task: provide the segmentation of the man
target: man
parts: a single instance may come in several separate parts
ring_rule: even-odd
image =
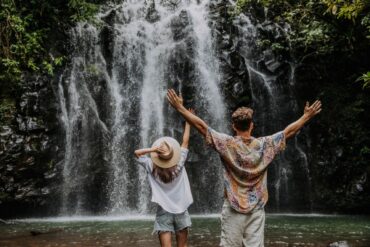
[[[296,134],[304,125],[307,122],[316,115],[321,112],[321,101],[316,101],[311,105],[307,102],[304,109],[304,113],[301,118],[287,126],[284,130],[270,136],[255,138],[251,135],[253,128],[253,110],[249,108],[245,107],[238,108],[232,115],[232,126],[236,134],[235,137],[217,132],[211,128],[201,119],[187,110],[182,104],[182,97],[179,97],[173,89],[169,89],[167,95],[168,100],[172,107],[177,111],[206,138],[206,142],[218,152],[221,158],[224,168],[224,175],[225,197],[222,213],[221,222],[221,241],[220,246],[227,247],[260,247],[264,246],[264,230],[265,216],[264,207],[268,199],[267,182],[267,168],[277,153],[281,152],[285,147],[285,141]]]

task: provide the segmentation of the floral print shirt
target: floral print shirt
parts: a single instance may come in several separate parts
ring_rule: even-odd
[[[268,200],[267,181],[267,168],[274,158],[276,154],[285,149],[285,136],[283,131],[274,134],[266,137],[245,139],[240,136],[233,137],[225,134],[219,133],[209,127],[206,137],[207,144],[214,148],[219,154],[224,167],[224,177],[225,195],[229,201],[232,208],[241,213],[249,213],[264,207]]]

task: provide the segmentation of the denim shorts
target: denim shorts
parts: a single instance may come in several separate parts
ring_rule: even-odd
[[[185,229],[191,226],[191,221],[190,216],[187,210],[183,213],[177,214],[170,213],[166,211],[159,206],[158,206],[155,220],[153,234],[156,233],[158,234],[162,232],[170,232],[174,233],[181,230]]]

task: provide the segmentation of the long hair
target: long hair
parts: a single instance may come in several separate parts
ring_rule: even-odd
[[[172,167],[168,168],[162,168],[155,165],[153,170],[152,173],[154,177],[158,177],[163,183],[169,183],[173,181],[179,174],[178,170],[178,166],[176,165]]]

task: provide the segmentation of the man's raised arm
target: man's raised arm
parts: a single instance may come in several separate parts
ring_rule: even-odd
[[[284,130],[285,138],[289,138],[295,135],[304,125],[307,122],[316,115],[321,112],[321,101],[317,100],[310,106],[308,102],[306,102],[306,107],[305,105],[304,113],[301,118],[287,126]]]
[[[188,123],[198,130],[203,136],[206,136],[207,132],[208,126],[204,121],[189,111],[183,106],[181,97],[179,97],[173,89],[169,89],[167,93],[167,98],[172,107],[182,115]]]

